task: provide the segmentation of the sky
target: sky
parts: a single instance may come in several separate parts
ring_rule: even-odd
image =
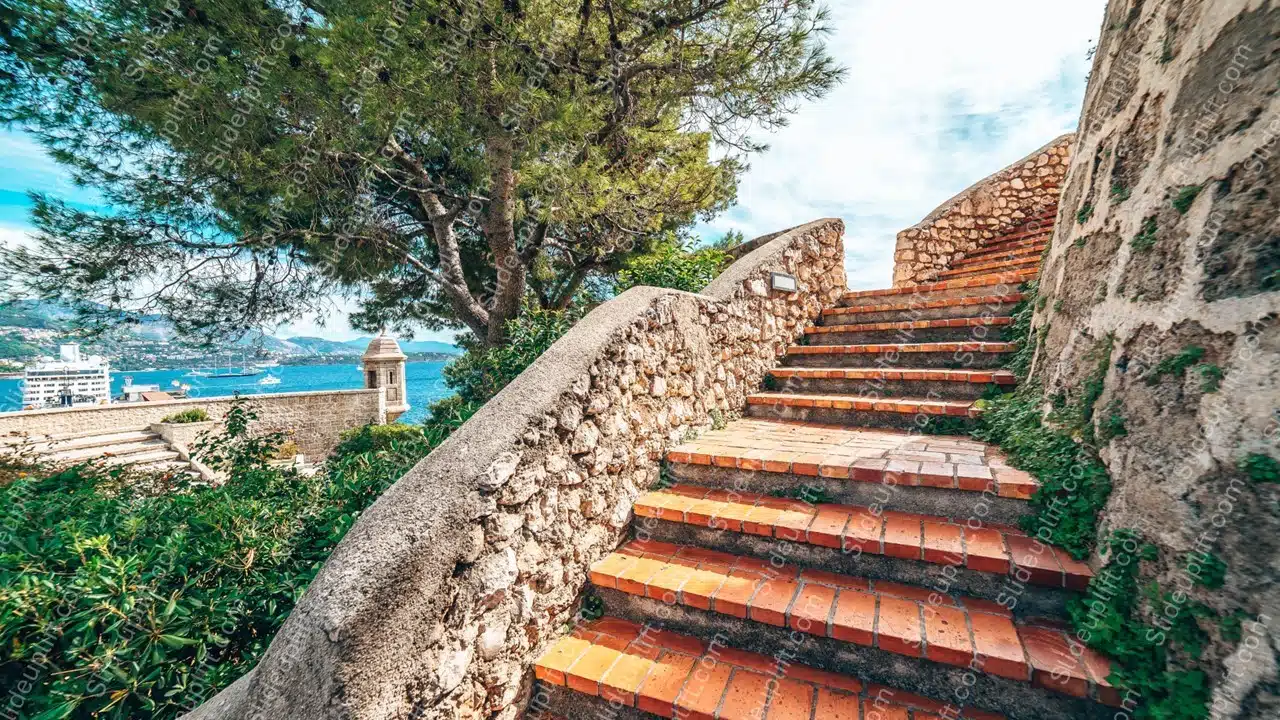
[[[848,70],[845,82],[820,101],[802,104],[787,128],[755,137],[771,147],[749,159],[750,168],[740,182],[737,206],[694,229],[702,238],[713,239],[734,228],[750,238],[827,216],[845,220],[846,268],[851,289],[886,287],[891,283],[895,236],[960,191],[1076,127],[1089,69],[1089,53],[1101,26],[1106,0],[1066,0],[1050,3],[1004,0],[831,0],[833,33],[827,38],[830,53]],[[76,203],[93,204],[93,191],[76,187],[36,143],[18,132],[0,130],[0,243],[18,242],[29,228],[27,190],[45,191]],[[312,318],[273,330],[276,336],[310,335],[345,340],[365,334],[349,329],[342,306],[326,319]],[[452,332],[422,332],[416,338],[451,341]]]

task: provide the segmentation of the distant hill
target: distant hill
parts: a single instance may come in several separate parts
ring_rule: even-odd
[[[363,348],[358,351],[348,343],[315,337],[300,336],[288,338],[284,341],[307,354],[343,354],[347,355],[359,353]]]
[[[439,353],[455,355],[462,354],[462,349],[452,344],[436,341],[398,340],[398,344],[405,353]],[[348,341],[344,344],[355,349],[362,354],[373,337],[363,337]]]

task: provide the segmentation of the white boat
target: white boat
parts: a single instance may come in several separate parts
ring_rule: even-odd
[[[194,369],[185,374],[185,377],[206,377],[210,375],[209,371]]]
[[[277,385],[281,383],[280,378],[273,375],[267,375],[258,381],[258,385]]]
[[[59,346],[59,359],[46,358],[25,370],[22,387],[22,405],[24,409],[56,407],[76,407],[107,404],[111,401],[109,362],[104,357],[82,355],[80,346],[76,343]]]

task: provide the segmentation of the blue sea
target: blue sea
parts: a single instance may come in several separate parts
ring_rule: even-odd
[[[351,389],[363,388],[362,375],[355,364],[338,365],[287,366],[265,369],[257,376],[230,378],[188,377],[188,370],[168,370],[112,372],[112,396],[119,395],[127,377],[131,377],[134,384],[158,384],[163,389],[169,389],[174,381],[190,385],[189,395],[193,397],[228,396],[237,393],[248,396],[258,394]],[[427,417],[429,403],[451,394],[442,379],[443,362],[411,362],[406,364],[407,395],[412,409],[400,418],[401,422],[417,422]],[[21,379],[0,379],[0,411],[21,410]],[[269,374],[278,377],[282,382],[274,385],[260,385],[259,381]]]

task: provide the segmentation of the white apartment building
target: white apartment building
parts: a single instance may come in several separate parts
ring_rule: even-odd
[[[22,407],[28,409],[105,405],[111,401],[109,362],[101,356],[82,356],[80,346],[76,344],[60,345],[59,359],[45,359],[25,371],[23,386]]]

